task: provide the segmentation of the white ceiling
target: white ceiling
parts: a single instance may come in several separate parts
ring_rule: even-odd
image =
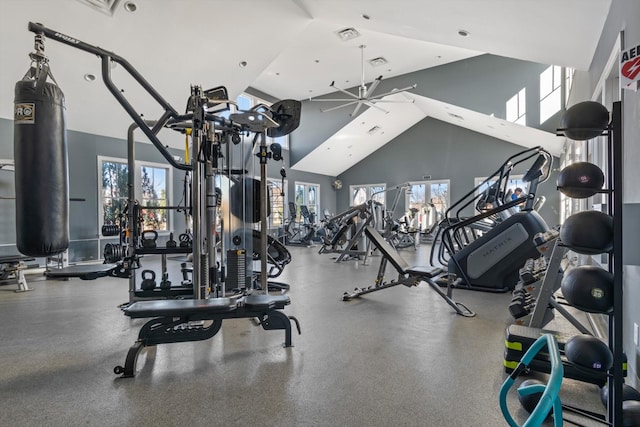
[[[351,0],[135,0],[138,9],[132,13],[124,9],[125,0],[119,0],[112,16],[92,9],[80,0],[0,0],[0,100],[0,117],[12,118],[13,87],[29,67],[28,53],[33,50],[33,34],[27,31],[28,21],[39,22],[52,29],[113,52],[128,60],[178,111],[183,111],[192,83],[208,87],[226,85],[233,98],[250,86],[278,98],[302,99],[331,92],[331,80],[341,87],[356,86],[360,79],[360,53],[357,47],[364,43],[366,59],[383,56],[390,62],[382,68],[364,68],[367,82],[381,74],[386,78],[486,53],[585,70],[589,67],[612,0],[395,0],[391,1]],[[89,133],[124,138],[131,120],[100,81],[100,61],[91,55],[53,41],[47,41],[45,50],[57,81],[67,96],[67,128]],[[146,119],[158,118],[161,111],[117,66],[113,71],[114,80]],[[356,28],[362,36],[345,42],[334,33],[348,27]],[[181,136],[163,132],[163,143],[181,148],[185,142]],[[99,78],[89,83],[82,78],[88,72]],[[430,100],[427,114],[437,117]],[[100,5],[115,0],[89,0]],[[458,36],[459,30],[469,31],[469,37]],[[424,103],[416,101],[415,109]],[[246,60],[246,68],[238,65]]]

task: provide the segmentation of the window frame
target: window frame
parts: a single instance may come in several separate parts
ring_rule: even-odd
[[[350,207],[356,206],[354,198],[354,190],[357,188],[365,188],[366,194],[366,200],[371,199],[374,194],[378,195],[376,201],[380,202],[386,208],[386,195],[387,191],[386,183],[375,183],[373,184],[358,184],[349,186],[349,198],[350,196],[349,205]],[[374,188],[376,189],[374,192]],[[382,188],[381,190],[378,188]]]
[[[519,124],[526,126],[526,87],[523,87],[510,98],[505,104],[505,116],[506,120],[514,123]],[[510,105],[515,99],[516,117],[509,117],[513,115],[512,114]]]
[[[301,220],[300,208],[298,208],[302,205],[306,205],[310,213],[315,214],[316,222],[320,218],[321,208],[320,198],[321,192],[321,188],[320,184],[316,183],[307,182],[301,181],[294,181],[293,201],[296,205],[296,220]],[[314,205],[310,205],[309,206],[308,199],[309,187],[316,187],[316,202]],[[304,187],[303,196],[303,203],[299,204],[297,202],[297,189],[300,185]]]
[[[166,170],[166,200],[167,206],[172,206],[173,198],[173,169],[169,164],[139,160],[134,161],[134,183],[133,187],[135,200],[142,200],[142,167],[162,168]],[[98,229],[98,238],[104,238],[100,232],[104,223],[104,217],[103,213],[104,205],[104,200],[102,182],[102,168],[103,162],[107,162],[123,164],[127,167],[128,174],[128,159],[115,157],[98,155],[97,158],[97,172],[98,178],[97,187],[98,201],[97,205]],[[167,219],[167,230],[157,230],[160,235],[168,235],[173,228],[174,222],[173,210],[168,208]],[[129,200],[128,188],[127,188],[125,200]]]

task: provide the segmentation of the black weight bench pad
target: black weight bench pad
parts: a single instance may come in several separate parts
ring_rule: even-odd
[[[199,300],[165,300],[143,301],[135,302],[123,310],[125,315],[134,318],[167,317],[178,317],[195,314],[203,315],[227,313],[235,310],[238,307],[237,300],[229,298],[215,298],[217,299]]]
[[[392,246],[371,226],[367,225],[365,228],[365,233],[374,245],[381,253],[394,267],[400,274],[408,274],[421,277],[433,278],[442,272],[442,269],[436,267],[416,266],[409,266],[408,264]]]
[[[0,256],[0,264],[13,264],[21,262],[33,261],[36,259],[35,258],[22,255],[8,255],[6,256]]]
[[[115,269],[118,265],[114,264],[92,264],[90,265],[78,265],[57,269],[50,270],[46,272],[46,277],[57,278],[79,278],[83,280],[92,280],[110,275],[111,271]]]
[[[409,267],[406,271],[407,274],[423,277],[433,278],[441,274],[443,271],[441,268],[428,266],[412,266],[414,267]]]
[[[290,304],[290,298],[285,295],[249,295],[242,300],[244,307],[249,311],[264,311],[276,309],[283,309],[286,305]]]

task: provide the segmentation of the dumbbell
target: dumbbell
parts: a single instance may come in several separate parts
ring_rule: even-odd
[[[142,290],[147,291],[155,289],[156,285],[156,275],[154,271],[150,270],[143,270],[141,274],[142,278],[141,287]]]
[[[187,263],[181,263],[181,270],[183,281],[182,279],[181,285],[184,286],[191,286],[193,282],[189,279],[188,274],[193,272],[193,269],[187,267]]]
[[[510,304],[508,308],[510,313],[514,319],[518,319],[527,315],[531,312],[531,304],[524,304],[518,301],[515,301]]]
[[[143,248],[156,248],[156,241],[158,237],[158,235],[157,231],[153,230],[146,230],[141,233],[142,244]]]

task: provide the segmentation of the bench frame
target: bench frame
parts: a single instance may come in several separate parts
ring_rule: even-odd
[[[284,347],[292,347],[292,336],[291,319],[295,322],[299,334],[300,332],[299,323],[295,317],[285,315],[281,310],[291,302],[287,296],[249,295],[237,299],[229,298],[220,298],[208,300],[178,300],[138,301],[124,308],[125,315],[134,318],[152,318],[143,325],[136,341],[127,353],[124,366],[115,366],[114,373],[124,378],[135,377],[137,360],[142,350],[146,347],[155,346],[159,344],[197,341],[206,340],[216,335],[221,328],[223,319],[246,318],[257,319],[259,325],[265,330],[284,330],[285,334]]]
[[[452,295],[454,276],[448,275],[447,279],[447,293],[443,292],[433,279],[442,274],[442,269],[430,267],[414,266],[410,266],[390,244],[372,227],[368,225],[363,229],[366,235],[376,248],[380,251],[382,258],[374,284],[366,288],[357,288],[352,292],[345,292],[343,296],[343,301],[348,301],[366,294],[401,285],[409,287],[416,286],[421,282],[425,282],[434,290],[459,314],[466,317],[474,317],[476,314],[463,304],[452,299]],[[387,282],[384,281],[384,276],[388,262],[391,263],[398,273],[397,279]]]

